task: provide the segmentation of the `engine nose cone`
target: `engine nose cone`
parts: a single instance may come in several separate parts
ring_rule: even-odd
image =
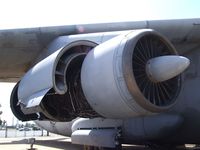
[[[165,81],[174,77],[178,75],[184,71],[189,65],[190,64],[190,60],[188,58],[181,56],[172,55],[169,55],[165,56],[161,56],[150,59],[146,64],[146,72],[149,78],[154,82],[160,82]]]

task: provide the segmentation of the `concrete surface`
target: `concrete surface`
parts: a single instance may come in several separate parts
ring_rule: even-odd
[[[85,148],[81,145],[77,145],[71,144],[71,139],[68,137],[52,134],[50,136],[36,137],[32,137],[36,140],[34,145],[32,146],[37,150],[82,150]],[[0,138],[0,150],[26,150],[30,149],[30,145],[32,145],[28,143],[28,139],[33,138],[31,137],[17,137],[15,138]],[[123,145],[123,150],[151,150],[148,148],[143,147],[145,146],[126,145]],[[192,150],[193,148],[189,145],[187,149]],[[183,148],[178,148],[178,150],[180,150]]]
[[[36,139],[35,143],[32,148],[36,148],[38,150],[83,150],[84,148],[84,146],[71,144],[71,139],[68,137],[57,135],[51,134],[51,136],[39,137],[32,137]],[[32,144],[28,144],[28,139],[33,138],[31,137],[17,137],[15,138],[0,138],[0,150],[26,150],[30,149],[30,145]],[[133,149],[140,150],[144,150],[144,148],[140,147],[133,147],[128,145],[124,145],[123,148],[123,150],[129,150]]]
[[[48,137],[34,137],[36,140],[35,145],[34,143],[33,148],[35,148],[38,150],[74,150],[79,150],[83,149],[83,146],[77,145],[75,145],[71,144],[71,142],[70,138],[62,136],[52,136]],[[0,138],[0,150],[26,150],[30,148],[30,144],[28,144],[28,139],[31,137],[21,138],[23,137],[19,138],[20,137],[16,138]]]

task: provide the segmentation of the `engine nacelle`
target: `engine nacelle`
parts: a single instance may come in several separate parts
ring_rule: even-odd
[[[146,63],[152,58],[167,55],[176,55],[177,53],[169,41],[158,33],[152,30],[135,30],[114,34],[107,34],[100,34],[97,39],[107,39],[107,41],[96,42],[95,40],[88,41],[82,40],[78,40],[67,45],[56,51],[52,54],[38,63],[31,69],[27,73],[13,91],[11,98],[11,107],[14,113],[21,120],[30,120],[35,119],[61,121],[69,121],[77,117],[87,117],[92,118],[96,117],[115,118],[127,118],[148,115],[165,111],[172,107],[176,101],[180,88],[180,75],[163,82],[153,82],[146,72]]]
[[[82,87],[87,100],[93,109],[104,117],[111,118],[125,118],[162,112],[168,109],[175,103],[180,87],[180,76],[171,79],[163,82],[155,83],[149,78],[146,72],[146,63],[152,58],[167,55],[175,55],[177,54],[174,48],[163,36],[152,30],[140,30],[136,31],[133,31],[127,34],[121,35],[110,40],[96,47],[91,51],[89,53],[84,61],[81,74]]]

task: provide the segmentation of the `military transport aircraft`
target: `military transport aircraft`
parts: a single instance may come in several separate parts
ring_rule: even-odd
[[[33,120],[39,125],[49,131],[63,135],[71,136],[72,143],[80,144],[99,149],[121,149],[121,144],[143,144],[152,146],[155,145],[160,148],[167,148],[188,143],[200,144],[200,39],[200,19],[182,19],[180,20],[166,20],[89,24],[34,28],[1,30],[0,33],[0,81],[18,82],[12,92],[10,102],[11,108],[14,114],[19,120],[26,121]]]

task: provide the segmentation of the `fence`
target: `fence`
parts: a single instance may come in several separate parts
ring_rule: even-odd
[[[45,130],[28,130],[30,131],[24,130],[18,130],[14,128],[10,128],[6,127],[6,128],[0,130],[0,138],[4,138],[19,137],[27,137],[42,136],[49,136],[49,132],[48,132]]]

